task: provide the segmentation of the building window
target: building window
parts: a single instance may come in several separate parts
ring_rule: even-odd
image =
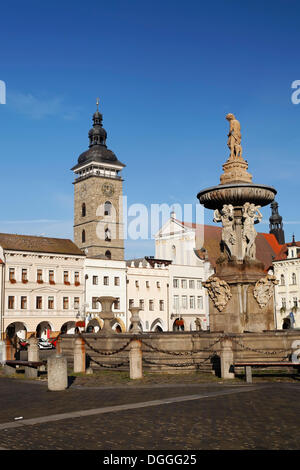
[[[55,297],[52,296],[48,297],[48,309],[52,310],[53,308],[54,310],[54,298]]]
[[[25,296],[21,296],[21,309],[27,309],[27,297]]]
[[[76,286],[80,285],[79,272],[75,272],[74,275],[74,283]]]
[[[179,288],[179,279],[173,279],[173,287],[175,288]]]
[[[158,280],[157,282],[156,285],[157,283],[157,288],[160,288],[161,286],[160,282]]]
[[[111,253],[108,249],[105,253],[105,258],[110,260],[111,258]]]
[[[179,297],[178,295],[174,295],[173,300],[173,307],[175,311],[178,311],[179,309]]]
[[[197,280],[197,289],[201,289],[202,287],[202,280]]]
[[[186,289],[187,287],[187,280],[186,279],[182,279],[181,282],[181,288]]]
[[[94,309],[94,310],[99,308],[99,306],[98,297],[92,297],[92,309]]]
[[[14,309],[14,307],[15,297],[13,296],[9,296],[8,299],[8,309]]]
[[[42,298],[41,296],[37,296],[36,299],[36,309],[42,309]]]
[[[15,268],[9,268],[9,281],[13,283],[17,282],[15,280]]]
[[[203,309],[203,298],[202,296],[198,296],[197,299],[197,308],[199,309]]]
[[[68,285],[70,284],[69,281],[69,273],[68,271],[64,271],[63,275],[64,279],[64,284]]]
[[[280,276],[280,284],[283,286],[285,286],[285,278],[283,274]]]
[[[120,308],[120,298],[116,298],[115,302],[114,303],[114,308],[117,310],[121,309]]]
[[[98,276],[96,276],[94,275],[92,279],[93,286],[94,285],[98,285]]]
[[[42,269],[38,269],[37,272],[37,282],[39,283],[43,283],[43,273]]]
[[[114,280],[114,285],[116,286],[120,286],[120,278],[119,277],[115,277]]]
[[[139,307],[143,312],[144,308],[144,300],[142,299],[140,299],[139,303]]]
[[[190,296],[190,309],[195,309],[195,298],[194,296]]]
[[[84,202],[82,205],[82,217],[85,217],[86,215],[86,205]]]
[[[27,282],[28,280],[27,273],[27,269],[22,269],[22,282]]]
[[[284,308],[285,310],[286,306],[286,298],[283,298],[281,299],[282,303],[282,308]]]
[[[108,276],[104,276],[103,280],[103,284],[106,286],[110,285],[109,284],[109,277]]]
[[[292,273],[292,285],[296,285],[296,274],[294,273]]]
[[[49,270],[49,282],[50,284],[54,284],[55,283],[54,280],[54,270]]]
[[[154,310],[154,300],[149,300],[149,310],[152,311]]]
[[[135,282],[135,285],[138,289],[139,285],[139,281],[137,279]]]
[[[146,281],[146,288],[149,288],[150,286],[150,282],[148,281]]]
[[[106,216],[110,216],[111,214],[111,210],[112,206],[111,202],[107,201],[106,200],[104,207],[104,215]]]
[[[15,268],[9,268],[9,280],[15,280]]]
[[[182,296],[182,307],[183,309],[187,309],[187,296]]]
[[[129,308],[135,307],[134,306],[134,299],[129,299]]]
[[[67,297],[63,297],[63,309],[69,309],[69,298]]]
[[[165,301],[161,300],[159,302],[159,307],[160,311],[164,311],[164,302]]]
[[[189,287],[190,289],[194,289],[195,288],[195,284],[194,280],[189,280]]]
[[[78,310],[80,306],[80,301],[79,297],[74,297],[74,309]]]
[[[85,230],[82,230],[82,243],[85,243],[86,239],[86,237]]]

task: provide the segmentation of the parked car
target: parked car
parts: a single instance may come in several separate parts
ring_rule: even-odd
[[[39,349],[44,349],[42,350],[49,349],[53,349],[54,347],[53,345],[49,340],[40,338],[38,342],[38,345]]]

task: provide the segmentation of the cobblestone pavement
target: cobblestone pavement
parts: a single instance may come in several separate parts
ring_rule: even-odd
[[[61,413],[105,407],[111,405],[132,404],[156,400],[171,399],[198,394],[208,396],[193,400],[181,399],[176,403],[163,403],[155,406],[111,411],[106,413],[61,420],[0,430],[1,447],[8,449],[35,449],[48,450],[60,449],[137,450],[142,449],[153,450],[270,449],[300,449],[300,429],[299,425],[300,407],[300,384],[284,383],[273,383],[249,385],[238,385],[208,384],[138,387],[91,388],[72,387],[64,392],[48,392],[45,383],[30,383],[20,380],[1,378],[0,383],[0,398],[1,402],[0,423],[14,422],[15,417],[31,418]]]

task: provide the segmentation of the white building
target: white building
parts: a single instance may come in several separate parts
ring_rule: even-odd
[[[143,331],[167,331],[170,329],[169,284],[169,270],[168,261],[154,259],[153,257],[146,257],[140,259],[127,261],[127,305],[128,309],[132,307],[140,307],[140,326]],[[128,316],[127,329],[130,330],[130,318],[131,314],[129,310]]]
[[[103,324],[102,320],[98,321],[101,310],[101,305],[97,298],[104,296],[111,296],[117,299],[113,308],[116,320],[112,328],[125,332],[127,323],[126,312],[126,261],[109,260],[96,258],[85,258],[85,294],[83,315],[86,319],[87,326],[93,326],[96,333]]]
[[[292,242],[283,245],[281,250],[274,260],[273,263],[274,274],[279,282],[275,289],[276,319],[277,329],[286,328],[300,328],[300,306],[299,302],[300,298],[300,242],[295,242],[294,237]]]
[[[11,337],[16,334],[21,338],[28,337],[33,333],[40,337],[54,336],[61,332],[74,332],[77,315],[83,303],[84,291],[83,272],[85,256],[71,240],[10,234],[0,234],[0,256],[2,269],[1,296],[1,338],[7,335]]]
[[[209,326],[209,306],[207,293],[202,284],[214,271],[209,261],[204,256],[202,260],[198,255],[196,248],[197,242],[196,237],[200,235],[201,226],[184,223],[176,219],[175,215],[173,212],[170,218],[155,236],[155,258],[170,259],[172,262],[169,267],[170,286],[169,293],[169,330],[183,329],[187,331],[197,329],[196,321],[200,321],[201,329],[206,330]]]

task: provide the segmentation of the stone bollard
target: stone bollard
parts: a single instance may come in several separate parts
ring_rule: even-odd
[[[130,379],[140,379],[143,377],[142,368],[142,344],[140,340],[132,340],[130,344],[129,360],[130,362]]]
[[[235,376],[235,374],[229,370],[234,361],[232,360],[234,359],[233,355],[232,342],[230,339],[224,339],[221,343],[220,359],[221,361],[221,377],[225,379],[233,379]]]
[[[48,380],[48,390],[53,391],[60,391],[65,390],[68,386],[67,360],[67,358],[60,355],[56,355],[49,358],[47,362]]]
[[[86,370],[86,362],[85,345],[84,340],[80,337],[79,337],[75,339],[74,350],[74,364],[73,368],[75,373],[85,372]]]
[[[28,349],[28,361],[37,362],[39,361],[39,356],[38,339],[34,337],[30,337],[28,341],[29,344]],[[25,367],[25,377],[28,378],[37,378],[38,376],[38,370],[37,368],[29,367]]]

